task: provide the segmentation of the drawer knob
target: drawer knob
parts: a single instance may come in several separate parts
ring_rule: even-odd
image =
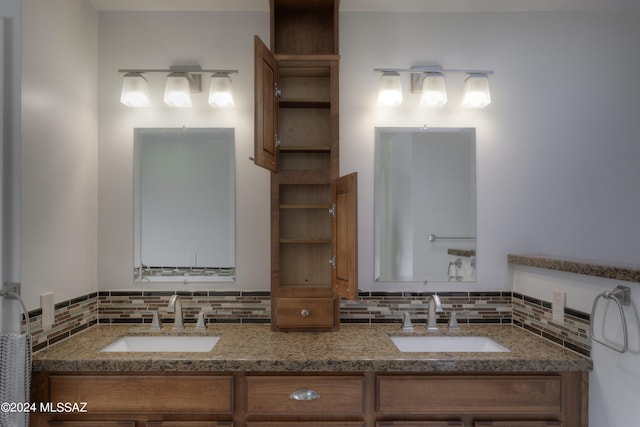
[[[308,317],[310,313],[309,312],[307,309],[302,309],[300,313],[302,317]]]
[[[320,398],[320,394],[313,390],[309,389],[303,389],[292,392],[290,395],[290,399],[300,401],[308,401],[318,399]]]

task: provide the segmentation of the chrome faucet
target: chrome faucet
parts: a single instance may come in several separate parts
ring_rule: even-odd
[[[435,313],[438,312],[438,313],[443,311],[441,301],[438,295],[434,294],[431,298],[429,302],[429,306],[427,328],[428,331],[438,331],[438,328],[436,324],[436,317]]]
[[[168,313],[175,313],[175,318],[174,323],[173,330],[184,330],[182,310],[182,304],[179,295],[174,295],[170,298],[167,310]]]

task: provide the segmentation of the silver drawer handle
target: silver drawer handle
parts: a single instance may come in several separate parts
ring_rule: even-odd
[[[290,395],[290,399],[300,401],[308,401],[318,399],[320,398],[320,394],[313,390],[307,389],[303,389],[292,392]]]
[[[310,313],[309,312],[307,309],[302,309],[300,313],[301,316],[304,317],[308,317]]]

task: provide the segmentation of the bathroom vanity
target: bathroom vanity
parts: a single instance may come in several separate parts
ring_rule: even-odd
[[[104,346],[125,335],[150,334],[148,326],[97,326],[37,353],[34,358],[32,402],[86,402],[86,412],[38,412],[31,414],[32,426],[166,426],[207,427],[216,426],[255,427],[295,426],[326,427],[486,427],[587,426],[588,371],[592,368],[590,360],[562,349],[513,326],[463,326],[459,332],[440,331],[438,335],[485,335],[511,350],[507,352],[401,353],[389,338],[394,335],[427,335],[426,331],[402,332],[397,325],[344,325],[338,333],[280,333],[272,331],[268,325],[214,325],[203,334],[221,337],[212,351],[204,352],[100,352]],[[154,335],[175,334],[168,329]]]

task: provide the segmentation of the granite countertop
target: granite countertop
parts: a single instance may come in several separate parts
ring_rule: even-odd
[[[544,340],[515,326],[507,325],[462,325],[458,332],[449,332],[444,324],[437,333],[427,333],[423,324],[415,325],[415,332],[403,332],[399,324],[367,325],[344,324],[339,332],[272,332],[269,325],[224,325],[213,324],[204,332],[193,332],[193,325],[180,333],[173,332],[170,325],[157,332],[151,332],[148,325],[98,325],[35,353],[33,359],[33,371],[137,371],[155,371],[210,372],[217,371],[280,372],[297,371],[320,372],[351,371],[410,372],[521,372],[587,371],[593,369],[591,360]],[[455,336],[464,335],[487,336],[509,348],[512,352],[494,353],[401,353],[389,338],[393,335],[430,335]],[[222,337],[211,352],[161,352],[151,353],[99,352],[102,347],[125,335],[208,335]]]
[[[508,254],[507,259],[510,264],[527,266],[590,276],[640,283],[640,264],[616,264],[597,261],[573,258],[561,257],[539,254]]]

